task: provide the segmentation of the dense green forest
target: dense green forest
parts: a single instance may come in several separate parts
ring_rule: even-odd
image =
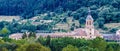
[[[37,51],[120,51],[120,45],[118,43],[114,42],[107,42],[103,39],[98,37],[98,38],[91,40],[82,39],[76,38],[67,37],[61,38],[50,38],[48,35],[47,38],[40,37],[37,39],[33,36],[31,36],[31,37],[19,40],[15,40],[7,38],[4,38],[0,39],[0,51],[34,51],[32,50]]]
[[[80,20],[81,19],[85,19],[85,18],[87,14],[87,8],[90,7],[92,11],[93,18],[96,20],[98,19],[98,21],[100,20],[104,21],[102,23],[118,22],[120,22],[120,0],[49,0],[51,1],[45,0],[0,0],[0,15],[19,15],[24,18],[30,18],[39,14],[53,12],[56,14],[68,13],[68,16],[72,16],[76,19]],[[74,14],[72,14],[70,13],[74,12]]]
[[[26,30],[35,32],[37,30],[49,30],[47,29],[51,30],[53,26],[61,21],[60,17],[64,18],[63,21],[64,23],[65,21],[67,25],[68,22],[66,22],[66,18],[71,17],[73,17],[74,20],[78,20],[80,24],[80,26],[81,28],[83,24],[84,25],[86,17],[88,13],[88,6],[91,10],[91,15],[93,16],[95,23],[94,21],[95,27],[100,28],[101,28],[105,31],[106,30],[108,30],[108,28],[104,27],[104,24],[109,23],[119,23],[120,21],[120,0],[48,0],[50,1],[46,0],[0,0],[0,15],[9,15],[11,16],[16,15],[21,16],[21,18],[25,19],[32,18],[32,17],[41,15],[47,13],[47,16],[44,16],[44,19],[47,20],[51,20],[51,19],[57,22],[53,23],[55,22],[53,22],[48,25],[50,26],[43,25],[45,24],[41,25],[35,26],[31,24],[29,24],[29,22],[25,24],[19,24],[15,21],[11,22],[13,23],[3,22],[5,21],[1,22],[0,23],[0,34],[8,34],[12,33],[21,32],[22,30]],[[113,28],[108,31],[109,32],[113,32],[115,33],[119,28],[118,26],[117,28]],[[76,26],[71,26],[71,30],[74,27]],[[51,13],[52,11],[52,15]],[[55,19],[57,20],[54,20]]]

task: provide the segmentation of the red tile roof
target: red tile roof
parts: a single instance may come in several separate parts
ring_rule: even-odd
[[[87,35],[84,29],[80,28],[73,31],[77,33],[74,35],[81,36],[87,36]]]

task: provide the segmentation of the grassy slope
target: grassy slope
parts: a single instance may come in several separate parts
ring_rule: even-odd
[[[110,28],[108,29],[115,28],[120,28],[120,23],[109,23],[104,25],[106,26],[104,27]]]
[[[97,29],[100,31],[101,32],[102,32],[106,33],[110,31],[110,30],[114,28],[119,29],[120,29],[120,23],[107,23],[109,24],[104,24],[104,28],[105,26],[108,30]]]

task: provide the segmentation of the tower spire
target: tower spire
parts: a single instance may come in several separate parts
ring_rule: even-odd
[[[91,37],[94,36],[94,30],[93,19],[91,15],[91,11],[89,7],[88,9],[88,14],[86,20],[86,25],[85,29],[86,27],[86,32],[89,38],[93,38]]]
[[[88,8],[88,15],[91,15],[91,11],[89,7]]]
[[[89,28],[87,27],[91,28],[95,27],[93,25],[93,21],[94,21],[91,15],[91,11],[89,7],[88,10],[88,14],[86,20],[86,27]]]
[[[93,20],[92,16],[91,15],[91,11],[89,7],[88,8],[88,15],[86,19],[87,20]]]

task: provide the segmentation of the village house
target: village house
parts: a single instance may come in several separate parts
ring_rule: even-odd
[[[118,30],[117,29],[116,34],[103,34],[103,38],[108,41],[115,41],[120,42],[120,30]]]
[[[9,37],[9,38],[17,40],[22,39],[22,35],[24,34],[20,33],[13,33],[15,34],[11,34]]]
[[[14,20],[18,21],[19,19],[20,21],[20,16],[0,16],[0,22],[3,21],[12,22]]]

